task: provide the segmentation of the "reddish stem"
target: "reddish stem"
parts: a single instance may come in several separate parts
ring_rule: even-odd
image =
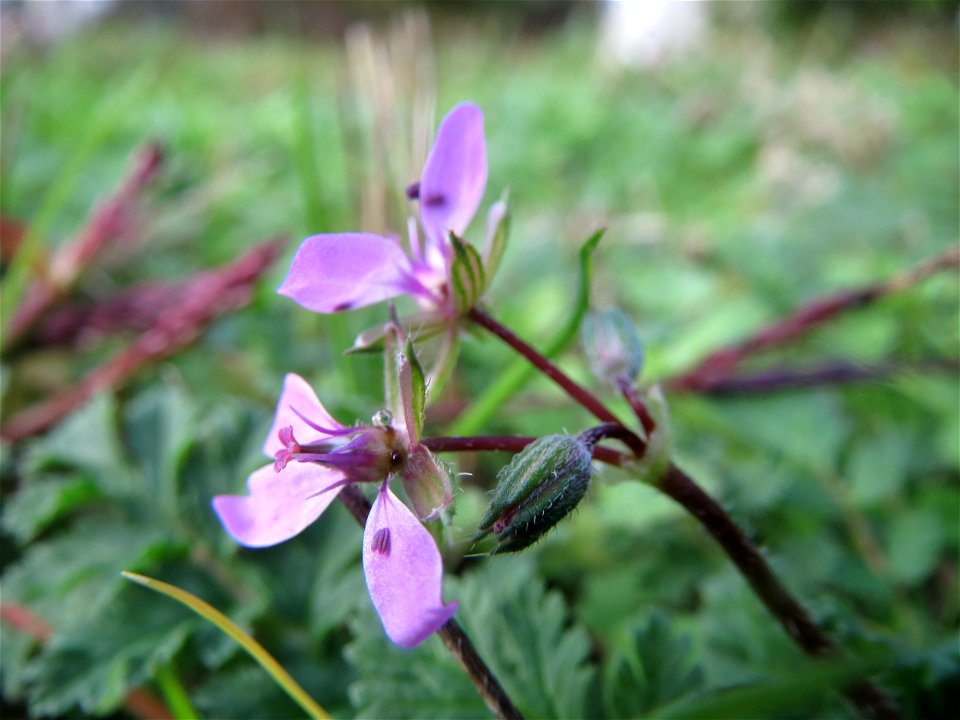
[[[656,427],[656,423],[654,419],[650,414],[644,402],[637,392],[631,380],[625,377],[621,377],[618,381],[617,385],[621,393],[630,405],[635,415],[641,424],[648,439],[651,437]]]
[[[63,244],[53,256],[48,273],[30,286],[22,301],[14,311],[4,337],[4,345],[9,347],[23,337],[46,311],[57,302],[111,240],[121,234],[129,224],[134,204],[142,190],[155,175],[162,163],[163,154],[159,144],[149,144],[138,152],[130,172],[113,195],[97,206],[81,232],[73,239]]]
[[[448,437],[426,438],[420,442],[434,452],[502,452],[517,453],[538,438],[534,437],[511,436],[476,436],[472,437]],[[609,448],[596,445],[592,449],[594,459],[610,465],[621,466],[631,461],[631,456]]]
[[[470,310],[467,316],[471,321],[485,328],[497,336],[523,356],[538,369],[550,378],[570,395],[575,400],[601,421],[622,424],[614,414],[608,409],[588,390],[574,381],[561,371],[557,366],[512,332],[486,313],[475,307]]]
[[[945,360],[932,359],[910,363],[887,363],[876,365],[860,365],[849,363],[834,363],[806,369],[778,369],[746,375],[728,376],[702,382],[696,390],[702,394],[719,395],[763,394],[807,388],[878,380],[905,373],[955,372],[960,371],[960,359]]]
[[[794,341],[842,313],[868,305],[885,296],[912,286],[934,273],[960,265],[960,248],[952,248],[939,256],[884,281],[814,299],[796,310],[790,315],[771,324],[744,340],[710,354],[693,369],[666,381],[666,387],[671,390],[709,392],[710,388],[730,378],[741,364],[756,353]]]
[[[279,240],[272,240],[256,247],[234,262],[222,268],[196,276],[184,289],[182,303],[157,319],[155,324],[112,358],[96,368],[81,381],[55,394],[51,397],[21,412],[0,425],[0,437],[8,441],[18,441],[43,432],[99,392],[120,385],[147,364],[167,358],[196,339],[206,326],[226,312],[235,309],[248,301],[255,282],[274,260],[283,245]]]

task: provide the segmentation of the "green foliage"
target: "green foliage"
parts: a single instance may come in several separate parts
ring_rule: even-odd
[[[631,632],[629,648],[606,664],[605,689],[607,709],[610,717],[623,717],[658,716],[662,707],[677,699],[687,696],[700,690],[704,680],[702,670],[692,663],[692,644],[689,637],[680,636],[671,628],[669,619],[663,613],[654,613],[643,626]]]
[[[644,382],[670,377],[818,295],[884,279],[956,244],[960,180],[955,35],[912,16],[879,29],[832,22],[772,41],[750,23],[719,24],[706,48],[649,72],[604,70],[595,61],[595,28],[575,15],[561,33],[513,34],[503,43],[454,24],[436,27],[437,113],[468,97],[485,110],[491,176],[485,206],[509,186],[511,244],[483,301],[496,316],[629,418],[628,406],[594,382],[571,343],[587,307],[622,307],[637,327],[645,350]],[[892,360],[906,370],[862,384],[736,399],[670,393],[672,453],[741,523],[791,589],[850,654],[849,667],[809,666],[696,520],[622,471],[599,467],[578,510],[520,557],[472,560],[467,542],[445,547],[451,569],[443,590],[479,651],[528,717],[851,717],[835,687],[851,672],[872,672],[912,717],[951,718],[960,681],[956,580],[960,545],[960,390],[955,373],[912,369],[919,360],[960,355],[960,291],[955,274],[943,273],[745,364],[744,372],[843,361],[863,367]],[[213,495],[243,492],[246,475],[266,461],[260,450],[284,372],[304,374],[336,418],[366,421],[385,404],[376,355],[341,357],[351,337],[387,319],[381,307],[318,318],[272,293],[287,265],[282,260],[243,312],[224,319],[190,349],[114,393],[102,393],[43,437],[4,448],[1,471],[3,603],[24,607],[53,628],[46,644],[4,623],[0,657],[2,696],[35,716],[112,715],[135,687],[156,693],[155,669],[174,671],[204,717],[291,717],[297,710],[232,643],[173,604],[122,584],[119,570],[142,571],[200,594],[250,631],[336,717],[488,717],[489,711],[437,637],[408,652],[387,642],[368,600],[360,565],[360,527],[336,505],[299,537],[270,550],[239,550],[211,513]],[[0,110],[3,122],[0,211],[32,227],[28,248],[4,278],[3,313],[9,315],[30,258],[73,235],[121,175],[135,146],[150,138],[165,142],[170,163],[150,190],[131,241],[100,263],[71,299],[94,302],[109,288],[172,279],[229,259],[266,235],[300,236],[359,227],[369,194],[354,181],[385,158],[364,155],[365,99],[342,100],[347,81],[342,47],[265,37],[213,43],[165,27],[116,21],[40,52],[4,56]],[[591,421],[550,385],[484,334],[464,335],[456,371],[424,414],[425,435],[578,433]],[[128,340],[122,336],[100,344],[3,358],[3,417],[76,380]],[[504,454],[484,453],[458,458],[461,486],[449,535],[471,539]],[[475,292],[477,258],[461,248],[463,303]],[[429,369],[437,353],[425,326],[416,346]],[[494,268],[503,249],[498,235],[486,260]],[[479,218],[464,239],[480,248]]]

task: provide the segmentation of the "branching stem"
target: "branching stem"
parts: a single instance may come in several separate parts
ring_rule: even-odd
[[[670,464],[654,485],[699,521],[723,549],[739,570],[760,600],[802,650],[813,657],[836,657],[841,653],[829,637],[815,624],[801,604],[794,598],[776,576],[762,555],[722,507],[677,466]],[[564,374],[559,368],[493,318],[475,308],[468,317],[503,340],[564,389],[571,397],[605,423],[621,425],[624,435],[617,438],[625,441],[637,457],[642,457],[645,444],[623,425],[594,395]],[[859,680],[845,687],[845,694],[867,717],[893,720],[902,716],[896,704],[868,680]],[[434,440],[424,442],[438,451],[483,449],[483,442],[476,438],[459,439],[464,445],[457,449],[448,437],[446,446],[442,447]],[[494,438],[504,450],[509,443],[502,438]],[[638,439],[639,447],[630,437]],[[608,429],[603,435],[612,436]]]

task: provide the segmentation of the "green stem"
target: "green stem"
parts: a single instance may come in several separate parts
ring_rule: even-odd
[[[476,399],[470,407],[459,416],[450,429],[450,434],[462,436],[476,435],[508,400],[535,376],[536,369],[521,358],[516,358]],[[547,345],[543,353],[546,358],[553,358],[565,349],[575,338],[584,315],[589,305],[589,294],[592,265],[592,253],[603,234],[602,229],[589,238],[580,250],[580,272],[577,295],[573,311],[565,324]]]
[[[164,664],[159,666],[155,672],[154,678],[164,697],[168,707],[176,720],[190,720],[200,717],[192,705],[185,689],[170,664]]]

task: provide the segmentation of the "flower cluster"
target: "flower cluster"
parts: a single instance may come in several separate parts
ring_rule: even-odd
[[[320,516],[344,486],[353,483],[380,483],[366,523],[363,541],[363,566],[371,598],[389,638],[402,647],[415,646],[447,622],[456,610],[456,603],[442,603],[442,557],[432,536],[422,523],[439,517],[453,499],[449,476],[420,440],[427,381],[398,322],[391,321],[378,330],[387,343],[386,360],[395,388],[387,393],[399,402],[393,413],[382,412],[372,425],[345,427],[330,416],[304,379],[288,374],[264,451],[274,462],[252,473],[248,480],[249,495],[219,495],[212,504],[223,525],[239,544],[251,547],[269,546],[292,538]],[[461,237],[479,207],[486,186],[487,166],[482,111],[468,102],[455,107],[443,120],[419,181],[407,188],[408,197],[419,202],[419,225],[411,218],[406,249],[397,238],[367,233],[321,234],[303,241],[278,292],[314,312],[335,313],[407,294],[422,308],[417,324],[446,327],[448,346],[441,356],[452,362],[457,320],[481,296],[500,255],[505,237],[505,203],[494,203],[488,221],[485,261]],[[389,489],[392,479],[400,478],[412,511]],[[401,337],[407,342],[402,352],[395,351]]]

